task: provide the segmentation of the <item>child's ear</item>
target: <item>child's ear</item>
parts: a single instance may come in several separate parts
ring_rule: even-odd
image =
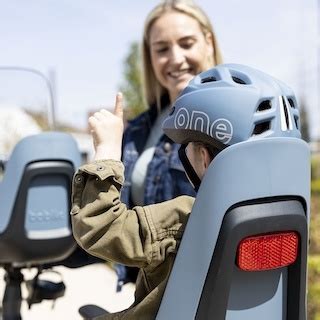
[[[203,163],[204,168],[207,169],[209,166],[211,162],[211,158],[207,148],[205,147],[201,147],[201,152]]]

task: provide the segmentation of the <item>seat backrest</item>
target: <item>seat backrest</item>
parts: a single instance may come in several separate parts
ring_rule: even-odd
[[[290,138],[270,138],[240,143],[229,147],[219,154],[211,164],[198,192],[197,197],[186,227],[169,280],[157,316],[157,320],[173,318],[177,320],[197,319],[234,320],[246,319],[273,320],[295,319],[304,320],[306,316],[305,300],[306,296],[306,270],[308,235],[310,191],[310,157],[308,145],[300,139]],[[242,240],[249,236],[264,234],[276,234],[285,231],[295,231],[299,238],[299,247],[296,261],[291,265],[271,270],[250,272],[241,270],[237,264],[239,245]]]
[[[71,196],[71,181],[76,168],[80,165],[81,157],[76,143],[70,134],[55,132],[47,132],[26,137],[16,145],[7,163],[3,179],[0,185],[0,246],[1,250],[0,263],[33,264],[38,264],[62,259],[72,251],[75,246],[69,217]]]

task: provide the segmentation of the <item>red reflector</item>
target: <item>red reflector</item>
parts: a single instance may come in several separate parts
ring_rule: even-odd
[[[299,239],[297,233],[293,232],[282,232],[284,233],[267,234],[249,237],[246,238],[241,241],[238,247],[237,260],[237,264],[240,269],[246,271],[260,271],[274,269],[290,265],[296,260],[298,249]]]

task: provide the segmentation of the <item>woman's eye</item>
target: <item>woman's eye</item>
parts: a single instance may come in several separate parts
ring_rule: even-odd
[[[169,49],[166,47],[163,47],[156,49],[156,52],[159,53],[163,53],[167,51]]]
[[[186,42],[182,42],[180,45],[181,47],[185,49],[189,49],[193,46],[195,42],[193,41],[188,41]]]

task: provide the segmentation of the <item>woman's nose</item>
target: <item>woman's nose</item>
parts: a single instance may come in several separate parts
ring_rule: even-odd
[[[171,50],[171,62],[177,64],[183,63],[185,60],[185,56],[184,51],[181,47],[177,46],[173,46]]]

